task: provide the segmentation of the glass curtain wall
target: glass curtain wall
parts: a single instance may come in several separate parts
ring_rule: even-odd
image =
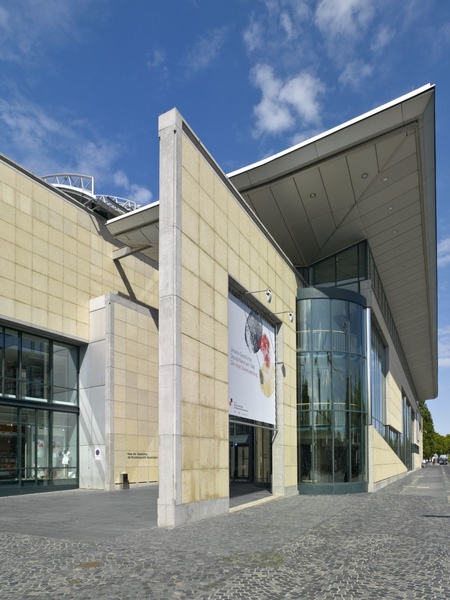
[[[44,486],[55,486],[76,487],[78,482],[78,348],[35,335],[8,328],[0,328],[0,494],[6,494],[37,491]]]
[[[384,438],[385,436],[385,407],[386,385],[386,348],[374,323],[372,321],[371,330],[371,359],[370,363],[371,373],[371,396],[372,424]]]
[[[366,489],[366,474],[365,429],[367,409],[366,344],[365,321],[365,299],[355,292],[333,288],[326,291],[309,288],[298,291],[297,304],[297,345],[298,401],[297,405],[298,427],[298,478],[301,493],[307,493],[315,488],[313,493],[335,491],[347,492]]]

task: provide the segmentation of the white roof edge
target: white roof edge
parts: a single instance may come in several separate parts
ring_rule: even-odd
[[[429,83],[423,86],[372,110],[365,113],[342,124],[301,142],[274,155],[272,155],[261,160],[227,174],[228,179],[251,170],[263,165],[303,147],[315,142],[318,140],[344,129],[356,123],[364,120],[372,116],[410,99],[420,95],[427,91],[435,88],[435,85]]]
[[[145,205],[138,208],[134,210],[109,220],[108,220],[106,224],[108,225],[112,223],[115,223],[121,220],[125,219],[131,215],[138,213],[140,213],[160,205],[160,201],[158,200],[150,204]]]

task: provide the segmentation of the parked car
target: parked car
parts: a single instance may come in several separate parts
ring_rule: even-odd
[[[439,458],[439,464],[442,465],[447,465],[448,463],[448,459],[447,455],[440,455]]]

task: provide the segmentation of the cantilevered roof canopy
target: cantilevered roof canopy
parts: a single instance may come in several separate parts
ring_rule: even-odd
[[[227,176],[295,266],[306,266],[363,240],[367,240],[379,273],[419,398],[429,399],[437,396],[437,299],[434,87],[427,85],[364,115],[278,154],[232,173]],[[107,222],[107,227],[112,235],[131,249],[158,261],[159,239],[159,201]]]
[[[434,398],[437,394],[437,313],[434,86],[427,85],[384,106],[274,156],[229,174],[230,179],[295,265],[306,266],[362,240],[367,240],[376,264],[413,378],[420,399]]]
[[[134,211],[107,221],[106,226],[110,233],[119,241],[130,248],[134,252],[140,252],[149,258],[157,262],[159,261],[159,200],[149,205],[144,206]]]

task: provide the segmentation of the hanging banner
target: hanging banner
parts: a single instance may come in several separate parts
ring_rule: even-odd
[[[228,330],[229,346],[228,350],[229,370],[229,414],[235,416],[275,425],[275,332],[274,328],[232,294],[229,294],[228,313]]]

